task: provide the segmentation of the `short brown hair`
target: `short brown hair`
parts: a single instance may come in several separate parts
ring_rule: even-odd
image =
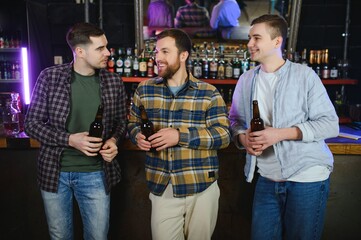
[[[287,39],[288,25],[286,20],[281,16],[274,14],[266,14],[254,19],[251,23],[251,27],[255,24],[264,23],[266,24],[270,27],[269,32],[272,40],[276,37],[281,36],[283,39],[282,46],[282,50],[285,46],[286,40]]]
[[[73,50],[80,44],[90,44],[92,43],[90,39],[90,37],[97,37],[101,36],[105,34],[104,31],[97,26],[93,24],[83,22],[85,23],[78,23],[72,26],[68,31],[66,36],[66,40],[70,48]]]
[[[157,40],[163,39],[163,38],[167,37],[171,37],[175,39],[175,43],[179,53],[186,51],[190,54],[189,55],[188,58],[191,54],[192,42],[188,34],[182,30],[173,28],[169,29],[167,29],[163,31],[156,36]]]

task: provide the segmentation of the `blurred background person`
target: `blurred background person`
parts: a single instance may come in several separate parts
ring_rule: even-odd
[[[151,0],[151,1],[148,6],[147,16],[148,18],[148,27],[169,27],[169,28],[173,27],[174,17],[173,11],[173,7],[169,4],[167,0]]]
[[[238,19],[239,19],[241,15],[241,11],[239,6],[236,0],[220,0],[218,4],[217,4],[213,7],[210,21],[210,25],[213,29],[226,28],[239,26],[239,22]]]
[[[185,0],[186,4],[185,6],[182,6],[178,8],[176,15],[175,22],[175,26],[176,28],[187,27],[204,27],[209,26],[209,15],[208,10],[204,7],[199,6],[195,1],[196,0]]]

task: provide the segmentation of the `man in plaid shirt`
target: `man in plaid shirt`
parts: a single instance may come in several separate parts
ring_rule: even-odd
[[[189,27],[205,27],[209,26],[209,14],[206,8],[204,7],[199,6],[195,1],[196,0],[186,0],[184,1],[188,4],[187,5],[179,7],[176,14],[175,22],[175,26],[176,28]]]
[[[33,92],[32,99],[25,121],[25,130],[28,135],[41,143],[40,154],[38,160],[38,179],[44,204],[51,239],[73,239],[73,198],[75,197],[79,206],[84,228],[84,239],[107,239],[109,224],[110,188],[120,181],[120,167],[115,158],[118,152],[117,143],[123,136],[126,130],[126,121],[125,92],[123,84],[119,76],[104,69],[107,65],[107,60],[110,54],[107,48],[107,40],[103,31],[96,26],[88,23],[80,23],[73,26],[67,33],[67,42],[73,52],[74,59],[72,63],[53,66],[42,71],[39,76]],[[103,105],[103,117],[102,121],[104,128],[101,138],[88,136],[89,126],[95,117],[99,104]]]
[[[151,224],[153,239],[204,239],[210,239],[216,224],[220,191],[217,184],[219,164],[217,154],[218,149],[226,148],[230,142],[229,122],[227,116],[225,103],[217,89],[213,86],[194,78],[186,69],[186,63],[191,51],[191,41],[186,33],[178,29],[168,29],[157,35],[156,52],[156,61],[158,68],[158,77],[141,82],[135,92],[128,127],[131,139],[138,147],[146,152],[146,176],[147,184],[151,192],[150,197],[152,204]],[[140,104],[145,107],[149,119],[153,122],[156,132],[146,140],[145,136],[140,132]],[[150,151],[151,147],[156,149],[156,152]]]

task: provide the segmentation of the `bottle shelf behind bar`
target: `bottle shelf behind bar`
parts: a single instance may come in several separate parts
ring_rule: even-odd
[[[322,81],[324,85],[354,85],[358,84],[358,80],[354,79],[323,79]],[[216,85],[234,85],[237,83],[237,79],[200,79],[200,80]],[[149,79],[150,78],[142,77],[122,77],[123,81],[127,83],[138,83],[145,80]]]

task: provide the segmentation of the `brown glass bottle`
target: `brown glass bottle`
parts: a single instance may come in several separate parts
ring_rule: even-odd
[[[154,127],[153,123],[149,120],[147,114],[143,105],[140,105],[139,107],[140,111],[141,123],[141,130],[142,134],[146,137],[146,140],[148,140],[148,137],[155,133]],[[155,151],[155,148],[152,148],[149,150],[154,151]]]
[[[257,100],[253,100],[253,118],[251,120],[251,132],[264,130],[264,122],[262,118],[261,119],[258,106],[258,102]]]
[[[103,126],[102,122],[103,114],[103,106],[100,104],[97,111],[96,116],[94,120],[90,125],[89,132],[89,136],[94,137],[102,138]]]

